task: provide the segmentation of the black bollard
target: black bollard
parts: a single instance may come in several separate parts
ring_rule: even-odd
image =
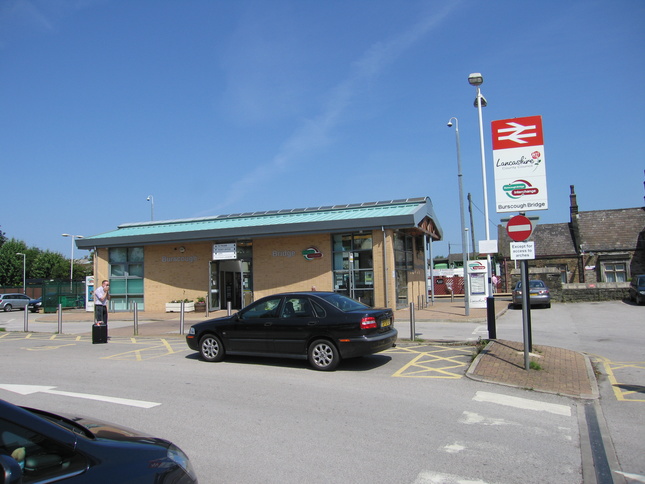
[[[493,339],[497,339],[496,333],[495,314],[495,306],[494,297],[486,297],[487,305],[487,312],[488,334],[488,338],[492,340]]]

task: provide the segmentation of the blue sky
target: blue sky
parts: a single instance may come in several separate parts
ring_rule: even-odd
[[[112,230],[121,223],[151,220],[149,195],[153,195],[155,220],[430,196],[445,237],[433,246],[434,256],[461,251],[455,132],[445,125],[452,116],[459,118],[465,193],[473,194],[476,240],[484,239],[483,193],[477,110],[472,106],[477,91],[466,82],[470,72],[482,72],[487,105],[483,111],[490,219],[493,225],[509,215],[495,213],[490,122],[497,119],[542,115],[550,210],[534,212],[543,224],[569,221],[569,185],[575,185],[581,211],[644,206],[645,132],[645,4],[642,0],[524,1],[344,0],[218,0],[1,0],[0,5],[0,157],[3,174],[1,231],[30,245],[70,255],[70,240],[61,233],[93,235]]]

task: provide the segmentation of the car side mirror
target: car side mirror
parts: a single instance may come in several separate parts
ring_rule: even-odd
[[[22,484],[22,470],[18,461],[11,457],[7,455],[0,454],[0,466],[2,470],[2,474],[4,475],[4,484]]]

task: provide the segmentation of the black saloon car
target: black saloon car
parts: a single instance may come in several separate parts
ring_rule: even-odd
[[[171,442],[112,424],[79,416],[65,416],[25,407],[20,407],[0,399],[0,471],[4,471],[4,483],[42,483],[59,482],[83,484],[143,483],[156,484],[189,484],[198,482],[187,456]]]
[[[193,325],[187,337],[187,345],[199,353],[204,360],[213,362],[222,360],[226,354],[241,355],[270,356],[307,359],[315,370],[333,371],[342,359],[363,356],[379,352],[394,346],[398,334],[394,326],[392,309],[374,309],[362,303],[337,293],[329,292],[303,292],[278,294],[262,298],[231,316],[209,320]]]

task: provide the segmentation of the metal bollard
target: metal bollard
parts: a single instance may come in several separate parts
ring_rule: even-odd
[[[62,334],[62,304],[59,304],[58,307],[58,334]]]
[[[184,333],[184,314],[185,304],[182,300],[180,307],[180,334],[183,335]]]
[[[415,340],[416,333],[415,326],[415,316],[414,303],[410,303],[410,330],[411,334],[410,338],[412,342],[413,341]]]
[[[138,316],[138,304],[135,300],[135,302],[133,302],[133,319],[134,325],[133,332],[134,336],[138,336],[138,321],[139,323]]]
[[[28,304],[24,309],[24,331],[27,332],[28,332]]]
[[[227,316],[231,316],[232,312],[232,308],[231,301],[228,301],[227,304]]]

